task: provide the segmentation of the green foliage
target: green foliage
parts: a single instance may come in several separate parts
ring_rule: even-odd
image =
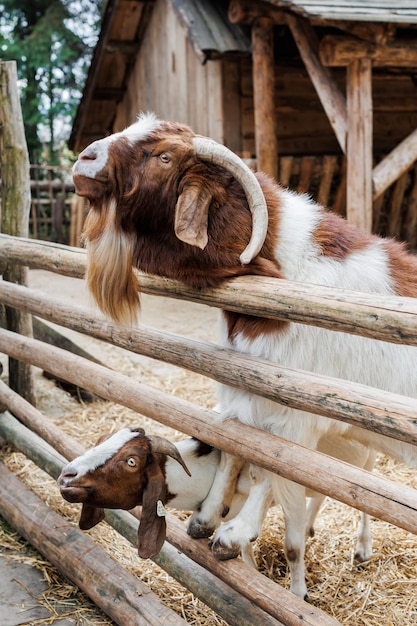
[[[53,164],[57,162],[57,150],[64,137],[68,137],[70,127],[82,90],[88,65],[98,32],[102,0],[0,0],[0,57],[4,60],[17,60],[22,109],[31,162],[41,162],[43,158]]]

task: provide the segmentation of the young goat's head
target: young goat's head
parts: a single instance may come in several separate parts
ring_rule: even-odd
[[[119,323],[135,319],[139,303],[138,284],[133,268],[186,281],[184,277],[200,272],[204,276],[225,266],[246,266],[258,254],[264,243],[268,225],[268,213],[263,192],[256,177],[234,153],[210,139],[197,136],[187,126],[158,120],[152,113],[139,116],[138,121],[123,131],[94,142],[81,153],[72,171],[76,192],[90,201],[90,210],[86,220],[84,233],[88,252],[88,285],[99,307]],[[230,189],[238,187],[239,199],[231,202]]]
[[[166,527],[164,505],[167,497],[164,470],[163,455],[171,456],[181,464],[185,471],[189,472],[176,447],[169,441],[157,436],[146,436],[143,430],[124,428],[116,433],[102,437],[96,446],[72,461],[63,469],[57,481],[62,495],[69,502],[83,503],[79,524],[80,528],[84,530],[91,528],[104,518],[104,508],[119,508],[128,510],[142,504],[142,514],[138,536],[138,552],[141,557],[147,558],[159,552],[165,539]]]

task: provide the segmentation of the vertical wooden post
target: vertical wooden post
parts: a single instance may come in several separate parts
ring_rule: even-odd
[[[372,68],[371,59],[362,57],[354,60],[347,68],[347,115],[348,123],[347,146],[347,220],[370,233],[372,228],[372,160],[373,147],[372,143],[373,125],[372,86]]]
[[[2,182],[1,189],[2,209],[0,231],[6,234],[17,236],[28,236],[28,226],[31,200],[30,189],[30,167],[20,103],[18,93],[16,64],[13,60],[5,63],[0,62],[0,151]],[[35,403],[34,382],[31,365],[9,358],[9,386],[31,403]],[[27,336],[32,337],[32,319],[31,315],[6,307],[6,321],[9,329]],[[10,264],[1,269],[4,279],[12,282],[27,285],[28,268]]]
[[[274,76],[273,22],[271,18],[262,17],[255,20],[252,27],[253,86],[254,92],[255,141],[257,160],[257,168],[277,179],[278,152],[276,130],[276,117]]]

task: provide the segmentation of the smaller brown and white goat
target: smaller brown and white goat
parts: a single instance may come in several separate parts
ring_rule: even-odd
[[[83,503],[79,525],[85,531],[104,519],[104,508],[128,510],[142,504],[142,514],[138,534],[138,553],[143,558],[149,558],[160,551],[166,535],[165,505],[179,510],[196,511],[211,489],[221,458],[219,450],[193,438],[185,439],[174,444],[164,438],[145,434],[143,429],[124,428],[114,434],[101,437],[97,445],[64,467],[57,481],[64,499],[73,503]],[[258,536],[268,508],[273,504],[269,481],[261,481],[253,488],[254,478],[251,473],[257,469],[245,463],[238,478],[229,511],[225,512],[225,519],[232,519],[239,527],[240,535],[246,539],[234,547],[235,557],[240,553],[247,564],[257,567],[252,550],[252,543]],[[347,441],[337,451],[338,458],[372,470],[375,455],[359,444]],[[373,551],[368,516],[363,513],[356,546],[356,557],[362,561],[367,560]],[[307,534],[314,535],[314,522],[325,496],[315,492],[309,492],[310,499],[307,520]],[[335,448],[330,451],[324,447],[321,451],[334,454]],[[225,557],[230,558],[231,554],[229,549]]]

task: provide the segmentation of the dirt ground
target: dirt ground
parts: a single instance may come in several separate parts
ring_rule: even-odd
[[[417,537],[377,520],[372,520],[374,555],[366,565],[358,567],[353,558],[356,531],[360,514],[339,503],[329,502],[317,521],[315,537],[308,540],[306,560],[311,601],[344,624],[351,626],[417,626],[416,574],[417,556]],[[0,518],[0,603],[10,619],[6,622],[0,617],[1,626],[57,624],[61,626],[103,626],[113,623],[81,593],[10,529]],[[139,425],[155,433],[177,438],[182,435],[118,405],[107,403],[82,404],[44,378],[40,370],[36,370],[38,408],[86,447],[94,443],[105,425],[114,429],[124,426]],[[81,346],[109,366],[131,377],[203,406],[212,407],[215,402],[213,382],[205,377],[135,354],[71,331],[60,329]],[[224,622],[150,561],[142,561],[127,542],[101,524],[89,532],[106,550],[158,594],[163,602],[184,617],[188,623],[200,626],[224,626]],[[217,310],[206,306],[143,295],[141,323],[197,339],[216,342]],[[262,536],[256,543],[255,551],[260,572],[288,588],[289,577],[283,554],[283,523],[279,509],[269,512]],[[77,506],[64,504],[55,483],[20,455],[7,448],[0,451],[0,458],[45,501],[68,519],[77,521]],[[70,302],[91,305],[84,282],[37,270],[31,270],[29,286]],[[376,470],[398,482],[417,487],[416,473],[382,457]],[[2,378],[7,381],[7,359],[1,356],[1,361],[5,367]],[[11,587],[3,587],[3,581],[8,581]]]

